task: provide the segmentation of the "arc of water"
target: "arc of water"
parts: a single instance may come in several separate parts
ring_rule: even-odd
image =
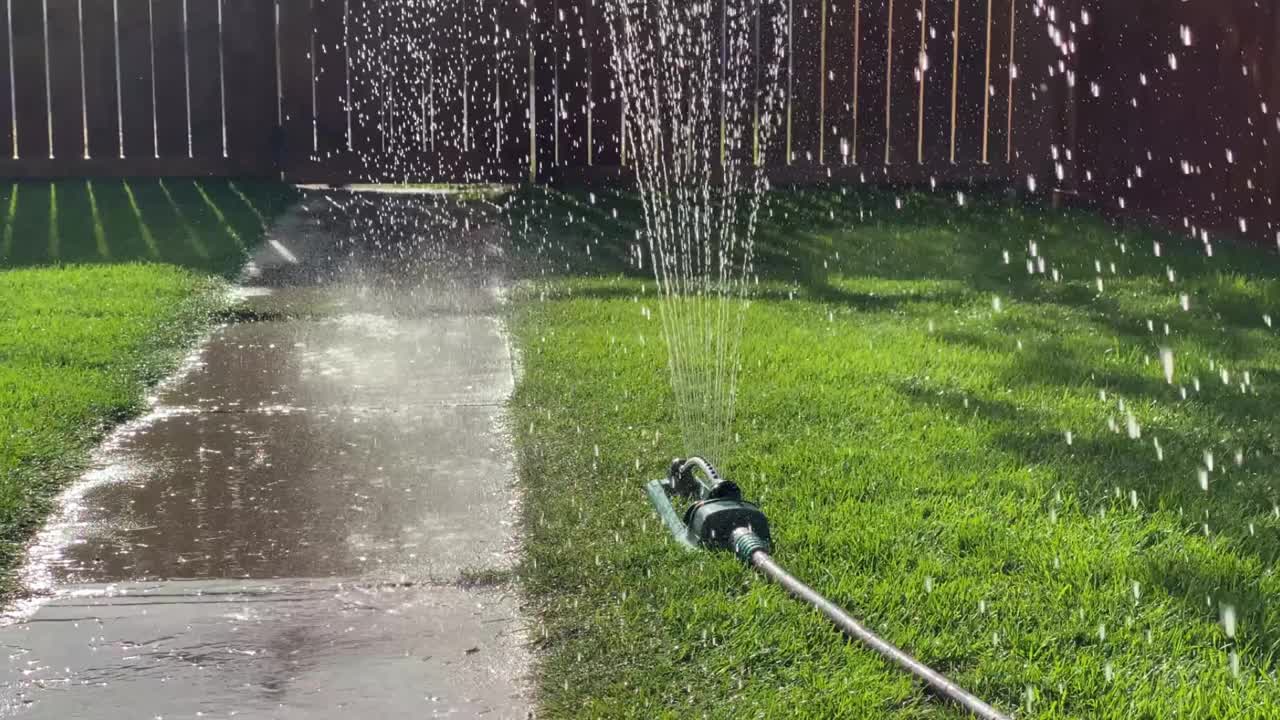
[[[652,257],[678,421],[682,424],[686,449],[724,461],[734,415],[746,292],[750,281],[756,221],[767,179],[755,160],[756,143],[768,145],[783,101],[779,71],[785,56],[786,0],[697,0],[685,3],[612,0],[605,5],[614,49],[612,60],[628,115],[627,134],[645,216],[644,234]],[[772,20],[773,52],[755,52],[756,23],[767,14]],[[756,57],[766,62],[762,78]]]

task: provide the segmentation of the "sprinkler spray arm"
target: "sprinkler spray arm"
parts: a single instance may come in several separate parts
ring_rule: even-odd
[[[782,587],[793,596],[818,610],[849,637],[874,650],[888,661],[922,681],[937,696],[955,703],[981,720],[1011,720],[1007,716],[879,636],[841,608],[783,569],[772,557],[768,520],[756,505],[742,500],[741,491],[735,483],[723,479],[713,465],[701,457],[673,460],[666,478],[646,484],[646,494],[676,541],[690,549],[705,548],[732,550],[739,559]],[[691,500],[682,521],[670,500],[674,497]],[[693,473],[699,469],[705,480]]]

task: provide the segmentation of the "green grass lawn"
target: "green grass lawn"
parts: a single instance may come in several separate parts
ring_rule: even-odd
[[[158,181],[81,180],[0,184],[0,595],[10,588],[8,573],[20,558],[22,543],[43,518],[56,491],[83,466],[88,450],[112,426],[143,408],[143,391],[166,374],[225,304],[225,279],[235,274],[263,233],[265,224],[287,204],[290,195],[279,185],[242,182],[174,180]]]
[[[1280,320],[1280,266],[1273,254],[1217,241],[1209,259],[1200,243],[1141,229],[1116,229],[1089,215],[939,195],[902,194],[825,192],[774,192],[756,252],[761,282],[748,311],[737,425],[740,441],[726,468],[771,518],[779,561],[898,644],[996,705],[1023,718],[1259,718],[1280,716],[1280,580],[1273,571],[1279,552],[1280,343],[1266,316]],[[640,218],[633,199],[603,193],[599,198],[529,195],[518,218],[535,281],[521,287],[511,321],[524,369],[512,404],[528,532],[523,576],[538,613],[541,702],[547,717],[960,718],[865,649],[842,642],[827,623],[724,555],[690,554],[668,540],[641,489],[681,452],[652,277],[626,265]],[[1046,261],[1045,274],[1027,274],[1030,242]],[[1174,351],[1175,377],[1167,383],[1159,359],[1162,347]],[[1221,620],[1228,607],[1235,611],[1234,639]],[[1212,462],[1206,491],[1197,473]]]

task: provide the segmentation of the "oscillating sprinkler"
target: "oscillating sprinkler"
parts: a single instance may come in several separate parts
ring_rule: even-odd
[[[839,607],[782,568],[773,558],[769,522],[759,507],[742,499],[742,492],[736,483],[723,479],[711,463],[700,457],[673,460],[666,478],[649,482],[645,490],[653,506],[676,541],[689,549],[732,550],[739,559],[820,612],[849,637],[869,647],[894,664],[923,682],[937,696],[955,703],[983,720],[1011,720],[1007,716],[877,635]],[[688,502],[682,519],[673,505],[672,498]]]

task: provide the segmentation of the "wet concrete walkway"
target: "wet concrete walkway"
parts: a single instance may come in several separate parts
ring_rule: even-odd
[[[96,455],[92,470],[64,495],[61,509],[34,544],[23,580],[41,596],[14,609],[0,632],[0,716],[55,718],[183,718],[526,717],[525,652],[515,592],[501,580],[512,561],[515,511],[512,459],[502,424],[503,405],[513,387],[513,359],[497,313],[503,285],[503,230],[483,206],[444,199],[311,194],[274,229],[245,272],[244,301],[258,319],[221,327],[184,371],[157,392],[150,414],[115,433]]]

